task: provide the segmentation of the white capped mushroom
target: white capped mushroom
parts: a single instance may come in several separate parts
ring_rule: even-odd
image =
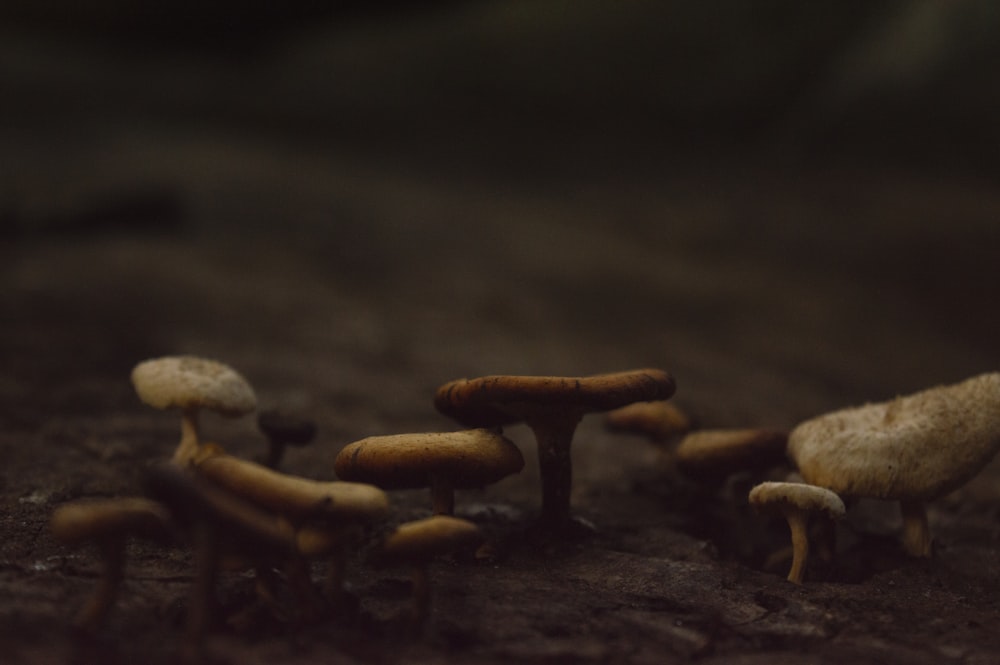
[[[781,515],[787,520],[790,528],[793,551],[793,562],[787,579],[796,584],[801,584],[809,552],[808,527],[809,518],[816,513],[836,521],[842,519],[846,512],[843,501],[833,491],[806,484],[783,482],[764,482],[754,487],[749,493],[749,503],[759,512]]]
[[[836,411],[802,423],[790,433],[788,451],[806,482],[827,488],[844,497],[865,497],[900,501],[904,526],[903,547],[911,556],[930,556],[931,545],[925,503],[957,489],[980,471],[1000,449],[1000,372],[981,375],[953,385],[936,387],[890,401]]]
[[[174,461],[186,465],[196,460],[202,448],[198,433],[198,414],[200,409],[206,408],[232,418],[252,412],[256,407],[256,397],[250,384],[238,373],[228,366],[217,361],[191,356],[168,356],[142,362],[133,369],[131,379],[137,394],[144,403],[159,409],[178,408],[182,414],[182,437],[174,456]]]

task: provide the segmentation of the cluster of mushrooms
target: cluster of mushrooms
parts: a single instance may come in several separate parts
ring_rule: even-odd
[[[476,548],[484,539],[477,524],[454,516],[455,491],[487,485],[521,470],[525,462],[518,447],[503,435],[503,426],[524,422],[535,435],[542,488],[540,521],[546,533],[564,533],[574,524],[570,504],[572,474],[570,451],[575,429],[585,414],[606,411],[609,430],[642,433],[655,442],[672,443],[667,454],[672,465],[691,476],[765,468],[788,456],[799,474],[789,481],[760,483],[749,491],[749,501],[758,511],[783,515],[789,522],[793,548],[790,582],[801,583],[806,566],[811,515],[837,520],[846,514],[844,500],[866,497],[900,501],[904,520],[903,548],[914,557],[931,555],[925,504],[965,483],[1000,450],[1000,373],[982,375],[953,386],[935,388],[888,402],[835,412],[808,421],[789,431],[757,429],[717,430],[694,428],[690,418],[668,401],[676,389],[672,376],[659,369],[644,369],[582,377],[494,376],[452,381],[437,389],[435,407],[467,430],[368,437],[343,447],[333,465],[338,480],[317,481],[278,471],[284,445],[306,443],[316,435],[315,424],[279,413],[261,412],[257,422],[272,446],[262,463],[239,458],[199,436],[198,415],[203,408],[234,417],[256,411],[255,392],[242,376],[221,362],[190,356],[171,356],[140,362],[131,374],[139,398],[153,407],[180,409],[182,438],[171,460],[152,464],[145,474],[143,496],[71,502],[57,507],[51,518],[52,533],[64,544],[96,543],[104,560],[104,574],[74,623],[88,632],[101,627],[114,603],[122,580],[128,538],[191,548],[195,570],[187,615],[189,648],[199,649],[213,617],[215,580],[222,569],[253,569],[258,596],[276,604],[279,569],[302,617],[314,617],[343,594],[346,556],[372,527],[385,522],[391,509],[387,491],[426,487],[430,492],[434,516],[398,525],[372,548],[372,560],[410,564],[412,572],[411,624],[418,627],[427,617],[430,599],[426,568],[433,557]],[[328,561],[326,579],[318,586],[312,578],[311,561]]]

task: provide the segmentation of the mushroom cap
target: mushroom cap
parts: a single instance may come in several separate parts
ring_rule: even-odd
[[[229,366],[213,360],[192,356],[168,356],[141,362],[133,369],[131,377],[135,390],[143,402],[158,409],[179,408],[207,408],[228,416],[240,416],[256,409],[256,397],[250,384],[238,373]]]
[[[144,486],[147,494],[168,506],[174,518],[181,526],[190,528],[198,524],[210,524],[213,531],[218,532],[220,542],[225,552],[257,557],[272,556],[286,556],[296,550],[295,529],[288,520],[275,512],[264,510],[239,496],[170,462],[149,467],[144,474]]]
[[[315,438],[317,430],[316,423],[312,420],[281,409],[269,409],[260,412],[257,417],[257,423],[260,430],[270,439],[284,443],[299,446],[306,445]]]
[[[678,468],[685,473],[695,476],[707,476],[724,475],[742,470],[759,470],[781,463],[784,459],[788,433],[781,430],[747,428],[743,429],[721,429],[696,431],[685,436],[675,450],[675,458]]]
[[[522,469],[524,465],[524,458],[516,445],[504,436],[488,429],[475,429],[454,432],[434,433],[416,433],[369,437],[352,443],[343,448],[335,460],[335,473],[340,479],[370,483],[388,489],[404,489],[430,486],[435,479],[445,479],[454,489],[473,488],[493,483]]]
[[[387,536],[379,553],[379,559],[385,562],[422,561],[477,544],[482,540],[482,534],[477,525],[467,520],[445,515],[438,515],[428,518],[402,524],[393,532]]]
[[[749,502],[756,510],[773,514],[784,514],[791,510],[799,510],[812,513],[820,512],[835,520],[841,520],[846,513],[845,505],[837,494],[827,489],[807,484],[788,482],[765,482],[752,487],[748,498]]]
[[[50,529],[57,540],[67,544],[76,544],[88,539],[99,539],[111,536],[131,534],[146,537],[152,540],[165,541],[169,539],[171,516],[167,508],[159,502],[140,497],[86,500],[76,501],[58,506],[50,517]]]
[[[649,401],[630,404],[611,411],[606,415],[605,424],[610,431],[627,432],[642,434],[656,441],[664,441],[672,436],[682,434],[691,429],[692,425],[690,417],[670,401]]]
[[[807,482],[828,488],[843,496],[906,501],[926,501],[943,495],[962,485],[978,472],[1000,450],[1000,372],[976,376],[957,384],[936,387],[890,401],[836,411],[802,423],[789,436],[788,453]]]
[[[521,376],[504,375],[486,376],[474,379],[459,379],[442,385],[436,392],[435,405],[440,412],[469,427],[494,427],[521,421],[528,415],[549,411],[567,411],[581,414],[615,409],[634,402],[669,399],[675,391],[675,382],[671,375],[660,369],[640,369],[583,377]]]
[[[286,474],[252,462],[228,455],[217,455],[204,460],[196,468],[196,473],[213,484],[265,509],[299,519],[327,519],[341,521],[373,521],[385,516],[389,509],[388,497],[381,489],[365,483],[334,481],[318,481]]]

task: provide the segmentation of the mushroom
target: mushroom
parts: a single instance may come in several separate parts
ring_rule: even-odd
[[[747,428],[743,429],[724,429],[702,430],[688,434],[680,442],[674,452],[676,464],[680,471],[694,478],[720,478],[735,472],[763,470],[784,462],[788,433],[782,430]]]
[[[889,401],[836,411],[802,423],[790,433],[787,452],[807,483],[827,488],[846,498],[866,497],[900,502],[903,524],[902,547],[910,556],[927,557],[931,555],[931,537],[927,521],[926,502],[946,494],[961,486],[982,469],[1000,449],[1000,372],[976,376],[957,384],[936,387]]]
[[[74,626],[89,632],[94,631],[103,624],[116,599],[124,574],[126,540],[130,536],[142,537],[161,543],[171,540],[171,519],[169,511],[161,503],[138,497],[128,498],[78,501],[61,505],[54,510],[50,520],[50,528],[55,538],[63,544],[76,545],[88,540],[95,541],[103,559],[104,572],[97,588],[74,619]]]
[[[199,439],[198,414],[200,409],[207,408],[229,417],[241,416],[256,409],[256,400],[253,390],[247,381],[233,369],[217,361],[191,356],[168,356],[142,362],[133,369],[131,377],[135,389],[142,402],[159,409],[180,408],[182,416],[182,437],[173,457],[174,461],[183,465],[192,464],[205,450]]]
[[[634,402],[666,399],[673,395],[675,388],[674,379],[667,373],[658,369],[642,369],[580,378],[533,376],[487,376],[474,379],[459,379],[441,386],[434,397],[437,410],[468,427],[496,427],[522,421],[532,429],[536,439],[542,487],[542,522],[554,528],[566,527],[570,521],[570,495],[572,480],[570,449],[576,427],[584,414],[615,409]]]
[[[214,588],[217,575],[226,557],[249,560],[257,566],[258,584],[272,564],[279,563],[284,567],[288,581],[305,612],[315,613],[318,601],[310,579],[302,548],[313,554],[324,551],[326,544],[314,533],[303,533],[284,516],[265,510],[195,474],[190,473],[171,464],[162,464],[150,468],[145,475],[146,494],[168,506],[176,521],[189,535],[194,553],[195,575],[188,612],[188,649],[199,655],[215,608]]]
[[[466,520],[445,515],[437,515],[428,518],[402,524],[386,537],[374,556],[377,564],[410,564],[413,603],[410,617],[413,627],[419,627],[429,614],[431,597],[428,575],[428,564],[434,557],[476,546],[482,539],[481,532],[475,524]]]
[[[278,468],[287,445],[303,446],[311,442],[316,437],[316,425],[314,421],[288,411],[277,409],[269,409],[259,413],[257,419],[258,428],[265,434],[269,443],[269,449],[263,465],[272,468]]]
[[[222,488],[261,508],[284,516],[297,526],[315,522],[336,533],[338,546],[329,549],[330,565],[325,588],[331,596],[342,596],[346,553],[342,545],[357,526],[370,523],[383,518],[389,511],[388,497],[380,488],[364,483],[339,481],[325,482],[288,475],[249,461],[227,455],[218,455],[203,460],[195,469],[196,473],[218,487]]]
[[[334,467],[337,476],[344,480],[370,483],[386,489],[430,488],[435,514],[452,514],[454,509],[454,490],[480,487],[497,481],[522,469],[525,461],[516,445],[502,435],[488,429],[474,429],[455,432],[435,433],[416,433],[369,437],[352,443],[343,448],[335,460]]]
[[[651,401],[634,403],[608,412],[605,418],[605,427],[611,431],[633,433],[645,435],[651,442],[659,444],[667,441],[676,436],[684,434],[692,428],[692,419],[671,401]]]
[[[815,513],[819,513],[834,521],[842,519],[846,511],[844,503],[836,493],[826,489],[806,484],[783,482],[764,482],[754,487],[749,494],[749,503],[759,512],[781,515],[787,520],[790,529],[793,552],[792,565],[787,579],[796,584],[801,584],[809,552],[808,529],[809,517]]]

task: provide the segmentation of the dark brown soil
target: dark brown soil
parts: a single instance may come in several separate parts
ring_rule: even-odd
[[[46,527],[53,508],[73,498],[136,495],[145,464],[169,456],[178,436],[178,417],[143,406],[128,383],[133,364],[158,354],[193,353],[226,361],[252,381],[262,406],[284,406],[310,413],[319,426],[316,444],[287,452],[284,470],[312,478],[330,478],[338,449],[367,435],[455,428],[431,407],[434,389],[450,379],[496,373],[578,375],[648,366],[667,368],[678,380],[675,401],[706,427],[785,427],[830,409],[882,399],[998,369],[1000,192],[988,176],[869,160],[864,154],[835,160],[758,159],[736,149],[655,164],[601,147],[602,163],[580,164],[581,142],[564,138],[528,153],[534,140],[474,137],[427,157],[434,136],[424,135],[414,150],[310,134],[274,100],[240,97],[218,110],[222,94],[207,84],[201,112],[218,114],[213,125],[190,123],[183,99],[128,94],[129,66],[99,61],[73,70],[97,97],[61,117],[65,89],[14,82],[21,104],[2,134],[9,191],[0,250],[0,530],[0,662],[173,663],[180,655],[192,568],[190,551],[131,545],[127,583],[106,628],[88,640],[75,637],[68,626],[100,574],[96,551],[58,546]],[[910,561],[897,546],[899,518],[894,506],[862,500],[839,529],[837,551],[829,563],[814,557],[802,587],[786,583],[787,559],[764,565],[789,544],[786,525],[750,513],[745,494],[761,478],[742,473],[713,484],[685,480],[661,465],[658,450],[640,438],[608,432],[597,414],[583,419],[573,446],[575,513],[594,530],[552,540],[532,529],[540,497],[533,438],[522,425],[506,430],[528,460],[524,472],[483,490],[458,492],[457,509],[496,540],[493,559],[444,559],[432,566],[433,610],[421,636],[409,636],[395,616],[407,604],[407,571],[369,567],[358,551],[347,575],[355,605],[305,625],[254,607],[252,575],[228,572],[219,583],[220,614],[208,646],[212,659],[234,663],[778,663],[985,664],[1000,660],[1000,465],[994,463],[964,488],[931,504],[933,558]],[[266,446],[251,420],[204,416],[205,434],[239,456],[258,457]],[[422,491],[394,492],[390,524],[428,514],[430,498]],[[282,87],[261,73],[270,94]],[[198,80],[220,83],[227,70]]]

